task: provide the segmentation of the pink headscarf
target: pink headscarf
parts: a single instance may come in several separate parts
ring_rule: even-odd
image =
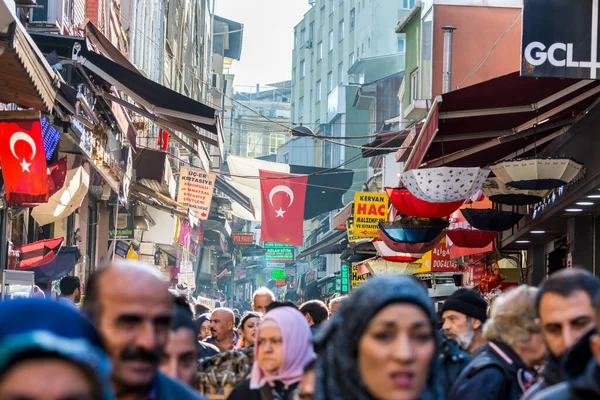
[[[250,378],[250,389],[259,389],[266,382],[273,387],[275,381],[280,381],[287,387],[301,380],[305,366],[316,358],[313,348],[312,341],[312,335],[308,323],[302,314],[296,309],[289,307],[279,307],[268,312],[260,323],[255,345],[255,359]],[[284,354],[284,359],[281,367],[276,374],[271,374],[261,368],[258,362],[258,339],[261,329],[266,326],[272,326],[275,325],[281,330],[283,338]]]

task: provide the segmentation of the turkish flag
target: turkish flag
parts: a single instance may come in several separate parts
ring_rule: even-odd
[[[303,226],[306,191],[308,176],[304,175],[293,175],[262,171],[258,171],[260,176],[262,217],[261,222],[261,241],[302,246],[303,242]]]
[[[6,190],[6,198],[8,202],[13,204],[36,203],[46,203],[49,198],[47,176],[47,169],[40,120],[29,120],[6,120],[0,122],[0,159]]]

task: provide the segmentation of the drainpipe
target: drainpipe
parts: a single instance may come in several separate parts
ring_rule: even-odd
[[[443,55],[443,62],[442,93],[446,93],[452,90],[452,58],[453,38],[453,34],[456,28],[451,26],[445,26],[441,28],[444,32]]]

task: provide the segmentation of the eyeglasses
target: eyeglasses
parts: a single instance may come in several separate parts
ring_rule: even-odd
[[[210,332],[210,327],[200,327],[200,331],[203,332],[203,331]]]

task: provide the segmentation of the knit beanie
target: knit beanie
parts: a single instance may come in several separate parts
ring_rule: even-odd
[[[482,324],[486,322],[487,318],[487,311],[488,305],[481,295],[473,290],[464,288],[460,288],[453,293],[443,304],[442,313],[446,311],[450,310],[462,313],[470,317],[480,320]]]

